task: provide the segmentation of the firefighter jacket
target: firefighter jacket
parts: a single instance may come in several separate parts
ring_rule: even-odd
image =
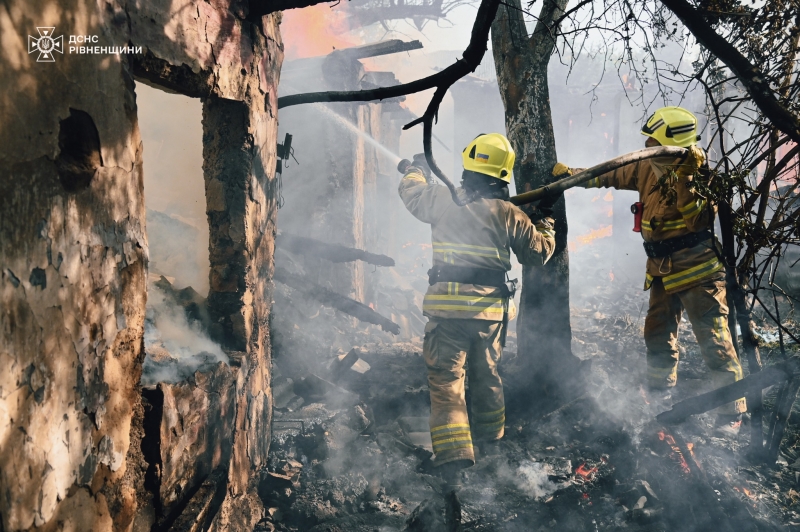
[[[643,204],[642,235],[646,242],[655,242],[675,238],[713,228],[716,209],[689,188],[687,178],[680,178],[676,185],[677,200],[668,206],[657,186],[658,179],[671,169],[680,167],[680,159],[662,159],[641,160],[595,178],[586,183],[585,188],[605,187],[638,191],[640,200]],[[665,291],[669,294],[675,293],[700,284],[708,280],[724,278],[724,266],[707,240],[691,248],[677,251],[665,258],[648,258],[644,290],[648,290],[656,277],[662,278]],[[713,245],[718,246],[716,240]]]
[[[400,182],[399,193],[407,209],[419,220],[431,225],[434,264],[507,271],[511,270],[510,253],[512,249],[522,265],[542,265],[549,259],[555,248],[554,230],[546,223],[534,225],[526,214],[517,207],[504,200],[480,198],[462,207],[455,204],[448,189],[444,186],[428,184],[420,171],[411,167]],[[437,282],[429,287],[423,301],[423,314],[431,318],[474,319],[502,321],[505,312],[513,313],[513,305],[502,288],[451,282]],[[465,194],[464,189],[459,189],[459,194]]]

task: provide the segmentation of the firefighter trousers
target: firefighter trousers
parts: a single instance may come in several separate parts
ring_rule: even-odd
[[[683,309],[687,312],[704,361],[711,372],[713,385],[717,388],[743,379],[742,368],[732,342],[728,324],[728,308],[726,302],[725,280],[710,280],[705,283],[668,295],[660,278],[655,278],[650,289],[649,307],[645,323],[644,336],[647,349],[647,384],[652,389],[668,388],[676,385],[679,354],[677,343],[678,329]],[[715,410],[719,414],[737,414],[747,409],[743,398]]]
[[[475,319],[430,319],[425,330],[423,353],[427,368],[431,403],[430,427],[436,466],[459,460],[465,460],[474,464],[473,438],[477,441],[498,440],[504,435],[505,412],[502,382],[497,367],[502,354],[501,339],[503,322]],[[465,393],[465,378],[468,372],[472,418],[468,417]]]

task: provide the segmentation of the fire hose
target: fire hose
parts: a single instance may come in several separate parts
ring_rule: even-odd
[[[679,147],[659,146],[636,151],[614,158],[570,176],[559,180],[542,187],[511,197],[509,201],[513,204],[518,206],[527,204],[560,194],[569,189],[587,182],[594,178],[627,165],[651,158],[662,157],[681,157],[687,155],[687,150]]]
[[[519,206],[535,202],[558,195],[569,189],[582,184],[594,178],[627,165],[651,158],[664,157],[684,157],[688,151],[684,148],[668,146],[659,146],[639,150],[611,159],[575,174],[533,190],[512,197],[508,200],[513,204]],[[398,164],[397,168],[400,173],[405,173],[410,166],[418,167],[423,165],[425,161],[424,154],[417,154],[413,162],[406,159],[401,160]],[[429,173],[426,167],[420,169],[425,173],[427,178]]]

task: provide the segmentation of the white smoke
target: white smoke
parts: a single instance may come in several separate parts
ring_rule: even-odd
[[[516,468],[504,461],[496,466],[496,477],[499,483],[506,486],[512,486],[532,499],[544,499],[570,483],[566,482],[557,482],[550,480],[549,475],[552,470],[547,463],[523,460]]]
[[[543,498],[555,492],[560,486],[549,479],[544,463],[538,462],[526,462],[520,464],[516,472],[515,481],[516,487],[527,495],[532,498]]]
[[[143,386],[163,382],[175,383],[186,379],[201,367],[219,362],[227,363],[229,359],[218,344],[209,338],[196,321],[189,322],[183,308],[179,306],[158,287],[150,283],[148,289],[147,315],[145,325],[145,350],[147,355],[144,364],[142,379]]]

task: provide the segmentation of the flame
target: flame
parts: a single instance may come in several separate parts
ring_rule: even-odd
[[[589,482],[594,480],[595,475],[598,470],[598,467],[587,467],[587,463],[582,463],[575,471],[575,475],[579,475],[580,478],[576,477],[576,479],[585,482]]]
[[[743,487],[741,488],[734,486],[733,489],[738,492],[742,493],[752,500],[757,500],[758,498],[757,494],[754,492],[748,489]]]
[[[569,251],[574,252],[579,248],[589,244],[595,240],[610,237],[612,234],[612,224],[604,227],[590,231],[588,234],[579,236],[573,242],[569,242]]]
[[[673,436],[663,430],[658,430],[658,437],[660,441],[664,441],[672,449],[669,455],[671,459],[678,463],[684,474],[690,474],[690,468],[680,448],[677,444]]]
[[[607,217],[613,217],[613,208],[610,208],[607,213]]]
[[[626,90],[631,89],[633,89],[633,80],[629,80],[629,76],[627,74],[623,75],[622,75],[621,79]]]
[[[609,277],[611,282],[613,282],[615,280],[615,276],[613,272],[613,270],[612,270],[610,271],[609,272]]]
[[[608,202],[612,202],[613,200],[613,194],[611,190],[609,190],[603,198],[604,201]]]
[[[284,11],[281,25],[281,33],[284,37],[285,53],[285,59],[290,60],[330,54],[335,48],[345,48],[350,47],[358,43],[340,37],[339,35],[349,30],[343,9],[333,9],[327,4],[319,4],[301,9],[293,9]]]

